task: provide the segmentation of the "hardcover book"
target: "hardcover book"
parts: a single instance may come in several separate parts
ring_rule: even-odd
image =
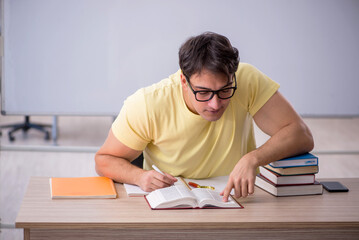
[[[283,175],[287,176],[305,174],[314,174],[318,173],[319,169],[319,166],[309,166],[301,167],[283,168],[276,168],[272,167],[269,165],[265,165],[264,168],[268,169],[279,174],[279,175]]]
[[[305,153],[307,154],[304,154],[287,158],[282,159],[277,161],[275,161],[269,164],[271,167],[278,168],[300,167],[305,166],[317,166],[318,164],[318,157],[317,157],[310,153]]]
[[[280,175],[263,167],[259,166],[260,175],[262,176],[271,182],[276,185],[289,185],[308,184],[313,184],[315,180],[315,175],[313,174],[298,175],[286,176]]]

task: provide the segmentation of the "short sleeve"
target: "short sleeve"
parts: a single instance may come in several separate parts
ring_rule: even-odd
[[[112,125],[112,130],[114,135],[119,141],[127,146],[132,149],[140,151],[144,150],[148,143],[151,141],[148,114],[146,104],[144,97],[143,90],[141,89],[134,94],[128,98],[126,100],[119,114],[115,120]]]
[[[240,63],[237,73],[238,87],[238,94],[240,102],[247,111],[253,116],[254,116],[259,109],[270,99],[279,88],[280,85],[274,81],[252,65],[245,63]]]

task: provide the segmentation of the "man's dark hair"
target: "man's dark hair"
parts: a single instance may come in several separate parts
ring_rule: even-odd
[[[203,69],[209,70],[214,73],[223,73],[229,76],[237,71],[239,60],[239,54],[237,49],[232,46],[228,38],[219,34],[211,32],[205,32],[203,34],[189,38],[179,49],[179,65],[184,75],[189,78],[194,74],[200,74]]]

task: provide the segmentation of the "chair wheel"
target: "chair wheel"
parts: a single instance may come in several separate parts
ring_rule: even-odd
[[[49,132],[46,132],[45,135],[45,140],[50,140],[50,136]]]
[[[15,141],[15,137],[13,137],[9,132],[8,138],[9,136],[9,141],[11,142]]]

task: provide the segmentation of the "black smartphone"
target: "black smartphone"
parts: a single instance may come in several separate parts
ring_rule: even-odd
[[[325,189],[329,192],[348,192],[349,190],[348,188],[339,182],[331,181],[327,181],[329,182],[321,182],[321,183]]]

